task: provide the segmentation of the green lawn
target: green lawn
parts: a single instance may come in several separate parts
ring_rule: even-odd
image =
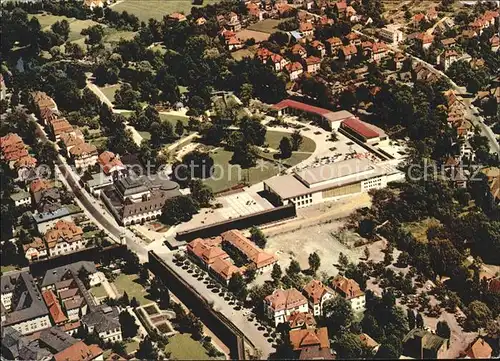
[[[279,144],[281,140],[284,136],[291,137],[291,133],[287,133],[283,132],[268,130],[266,134],[266,142],[269,146],[271,148],[278,150],[279,148]],[[300,147],[299,147],[298,151],[303,152],[314,152],[316,145],[314,141],[310,138],[303,136],[303,141]]]
[[[125,343],[126,352],[130,355],[130,354],[136,352],[139,347],[139,343],[136,341],[130,341]]]
[[[98,285],[100,286],[95,286],[90,288],[91,293],[97,298],[107,297],[108,295],[108,294],[105,289],[102,285]]]
[[[13,271],[19,268],[17,268],[17,267],[13,265],[9,265],[5,266],[2,265],[1,267],[0,265],[2,274],[8,272]]]
[[[131,275],[121,274],[116,278],[114,282],[116,289],[120,292],[126,291],[130,300],[134,297],[136,298],[140,305],[151,303],[151,300],[147,299],[146,297],[148,293],[140,283],[135,281],[139,279],[138,275]]]
[[[118,42],[122,39],[127,40],[132,40],[135,36],[138,33],[131,31],[124,31],[110,28],[106,28],[105,35],[103,41],[105,43],[113,43]]]
[[[174,127],[176,123],[179,119],[186,127],[190,118],[188,116],[184,116],[172,114],[160,114],[160,117],[162,120],[171,122]]]
[[[65,16],[59,16],[48,14],[30,14],[29,18],[33,17],[37,18],[41,26],[42,30],[49,30],[52,25],[56,22],[64,19],[68,21],[70,25],[70,31],[68,40],[72,42],[77,41],[85,37],[81,33],[82,30],[91,26],[99,24],[92,20],[79,20],[75,18],[69,18]]]
[[[241,169],[239,165],[234,165],[229,163],[233,153],[222,148],[218,148],[210,152],[211,157],[214,159],[214,173],[212,177],[204,180],[204,183],[211,187],[214,192],[219,192],[227,189],[240,183],[256,184],[277,174],[278,174],[278,169],[272,162],[264,161],[262,168],[259,161],[256,166],[248,169]]]
[[[118,3],[112,7],[113,10],[119,12],[126,11],[135,15],[142,21],[148,21],[151,17],[160,20],[166,15],[175,12],[182,12],[186,14],[189,14],[193,6],[191,0],[144,0],[140,1],[134,0],[125,0],[122,2]],[[217,0],[205,0],[202,6],[204,6],[218,2]]]
[[[405,224],[403,228],[411,233],[415,238],[417,240],[424,243],[428,242],[427,233],[428,229],[433,226],[438,226],[441,224],[438,219],[432,218],[427,218],[417,222],[413,222]]]
[[[138,132],[142,138],[146,140],[150,140],[151,138],[151,133],[146,131],[138,131]]]
[[[119,84],[116,84],[112,85],[103,87],[99,87],[99,88],[104,95],[112,102],[114,102],[115,93],[120,89],[121,85]]]
[[[265,20],[255,23],[248,27],[249,30],[251,30],[263,32],[268,33],[270,34],[281,30],[278,29],[277,25],[283,21],[284,20],[266,19]]]
[[[170,359],[185,360],[204,360],[211,359],[208,355],[204,347],[198,342],[192,339],[189,334],[177,334],[169,338],[169,343],[165,348],[165,352],[171,353]]]

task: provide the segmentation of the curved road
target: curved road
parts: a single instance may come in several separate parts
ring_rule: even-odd
[[[482,134],[487,138],[490,144],[490,151],[500,155],[500,146],[495,134],[493,132],[480,118],[473,114],[472,110],[477,110],[477,108],[473,107],[470,99],[464,98],[463,101],[467,107],[470,114],[470,121],[475,127],[480,129]],[[391,50],[403,53],[412,59],[425,65],[428,70],[439,76],[444,78],[449,81],[454,91],[458,92],[460,94],[464,93],[465,88],[459,86],[449,77],[443,72],[437,69],[431,64],[389,43],[388,46]],[[378,38],[365,34],[357,30],[352,31],[370,39],[378,41]]]

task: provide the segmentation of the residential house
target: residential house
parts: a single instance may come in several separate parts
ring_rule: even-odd
[[[427,19],[430,21],[436,20],[438,17],[438,12],[437,12],[435,7],[433,6],[429,8],[426,15]]]
[[[306,284],[303,290],[304,294],[308,300],[314,316],[319,316],[323,315],[323,306],[326,301],[334,297],[335,293],[332,289],[324,285],[321,281],[317,280],[312,280]]]
[[[403,355],[417,359],[440,359],[444,358],[444,355],[448,349],[448,340],[423,329],[418,328],[414,328],[403,338]]]
[[[379,62],[388,55],[389,50],[387,46],[388,45],[383,42],[377,42],[373,44],[372,49],[371,55],[372,59],[376,62]]]
[[[260,8],[258,4],[250,2],[245,6],[247,6],[248,14],[250,18],[251,21],[256,21],[254,22],[262,21],[263,19],[263,13]]]
[[[88,239],[84,238],[82,229],[72,222],[64,220],[59,220],[55,225],[55,226],[46,232],[44,238],[47,244],[49,251],[49,256],[55,256],[72,252],[78,251],[86,247]]]
[[[91,345],[89,346],[82,341],[74,338],[57,327],[52,327],[42,331],[39,336],[38,340],[40,347],[41,347],[49,351],[53,355],[51,360],[58,361],[67,361],[71,360],[88,361],[94,360],[98,361],[103,360],[103,351],[98,345]]]
[[[275,290],[272,294],[267,296],[264,300],[264,307],[265,313],[269,319],[274,320],[275,326],[277,326],[281,323],[287,322],[290,315],[294,312],[308,312],[308,301],[299,291],[294,288],[291,288],[286,290],[280,289]]]
[[[362,42],[360,37],[357,33],[351,32],[345,36],[348,41],[350,45],[359,46],[360,46]]]
[[[429,48],[432,44],[434,40],[434,36],[426,33],[427,32],[421,32],[423,33],[419,33],[416,37],[416,39],[420,46],[425,50],[429,49]]]
[[[331,287],[333,290],[350,302],[353,312],[363,312],[365,307],[365,294],[360,288],[359,284],[355,281],[353,279],[349,279],[343,276],[339,275],[332,280]]]
[[[49,132],[51,136],[52,140],[59,141],[62,134],[65,133],[74,133],[74,129],[72,125],[64,118],[58,118],[60,119],[55,119],[50,121],[49,124]]]
[[[37,173],[36,168],[38,162],[37,159],[29,155],[20,158],[15,161],[13,167],[17,175],[16,181],[25,182],[31,179],[38,177]]]
[[[288,63],[290,62],[288,60],[279,54],[274,54],[273,52],[268,59],[268,62],[272,64],[275,71],[278,72],[283,71]]]
[[[31,200],[30,193],[25,191],[20,190],[20,191],[15,192],[10,195],[10,199],[13,201],[15,206],[18,207],[30,206],[31,204]]]
[[[168,19],[173,21],[176,22],[182,22],[187,20],[186,16],[184,14],[176,12],[175,12],[168,15]]]
[[[104,6],[104,2],[101,0],[84,0],[83,4],[87,7],[92,11],[96,8],[101,8]]]
[[[2,328],[11,326],[16,330],[23,335],[31,334],[51,326],[48,309],[43,301],[38,287],[30,273],[27,270],[14,273],[10,273],[1,277],[0,281],[1,289],[2,323]]]
[[[340,49],[339,55],[347,62],[354,58],[352,57],[357,55],[357,47],[354,45],[345,45],[347,46],[342,46]]]
[[[40,213],[51,213],[55,212],[61,208],[61,195],[60,188],[52,187],[47,189],[42,189],[41,191],[34,193],[33,204],[36,211]]]
[[[96,146],[85,142],[74,146],[69,150],[70,157],[74,162],[76,169],[85,170],[89,168],[94,166],[97,162],[98,158],[98,154]]]
[[[362,344],[368,349],[373,353],[371,354],[376,354],[379,348],[380,348],[380,344],[367,334],[365,333],[361,333],[359,336],[359,338]]]
[[[120,160],[120,156],[109,151],[105,151],[98,156],[98,163],[101,167],[105,175],[109,175],[115,177],[120,177],[126,173],[126,168]]]
[[[291,54],[293,54],[296,59],[305,59],[307,56],[307,52],[305,48],[301,45],[299,44],[295,44],[291,49]]]
[[[347,6],[346,9],[345,15],[348,20],[353,23],[357,22],[360,20],[360,16],[358,16],[356,10],[351,6]]]
[[[23,244],[23,249],[25,253],[25,257],[31,262],[47,258],[48,256],[48,251],[45,243],[42,239],[38,237],[34,237],[32,241],[28,244]]]
[[[424,21],[427,21],[427,18],[425,14],[421,13],[418,13],[413,16],[413,25],[415,28],[419,28],[421,23]]]
[[[31,93],[30,94],[30,100],[31,104],[37,109],[38,116],[45,109],[50,109],[52,112],[57,113],[58,111],[57,105],[55,101],[49,96],[44,92],[36,91]]]
[[[320,70],[321,64],[321,59],[317,57],[313,56],[311,56],[305,59],[305,60],[307,68],[307,72],[311,74],[314,74]]]
[[[42,178],[38,178],[31,182],[30,187],[31,203],[36,206],[40,201],[44,192],[47,190],[54,188],[55,186],[54,182],[51,181],[47,179]]]
[[[325,327],[317,329],[301,329],[291,330],[289,333],[290,343],[293,350],[297,354],[297,358],[302,360],[313,359],[333,360],[335,358],[331,352],[328,334],[328,329]]]
[[[403,31],[399,30],[399,25],[390,24],[379,30],[379,37],[385,41],[393,45],[397,45],[399,43],[403,41],[404,37]]]
[[[2,359],[11,360],[34,360],[49,361],[53,356],[48,350],[39,347],[39,345],[31,340],[31,336],[25,336],[11,326],[0,327],[1,335],[1,345]]]
[[[322,58],[326,55],[326,50],[325,45],[321,42],[317,40],[314,40],[309,44],[313,51],[314,55],[318,56]]]
[[[87,331],[91,333],[95,331],[104,342],[118,342],[122,340],[121,326],[119,320],[119,311],[117,307],[112,307],[105,305],[101,305],[96,310],[88,313],[82,317],[81,322],[86,327]]]
[[[240,39],[235,36],[232,37],[228,39],[227,38],[226,45],[228,46],[228,50],[230,51],[242,49],[244,45]]]
[[[69,158],[70,156],[69,150],[73,147],[82,143],[84,143],[85,140],[82,132],[78,129],[73,132],[69,133],[64,133],[60,135],[60,146],[66,150],[65,156]]]
[[[234,12],[230,12],[229,14],[217,16],[217,20],[220,26],[231,31],[236,32],[241,30],[241,24],[237,14]]]
[[[308,22],[303,22],[299,24],[299,30],[303,38],[309,38],[313,36],[314,32],[314,27],[312,23]]]
[[[500,168],[496,167],[488,167],[483,169],[482,168],[481,172],[486,175],[490,189],[491,192],[495,200],[498,201],[500,200]],[[494,283],[499,284],[498,280]]]
[[[441,68],[445,71],[447,71],[452,64],[458,59],[458,53],[454,50],[446,50],[440,54],[439,59],[439,63]]]
[[[0,138],[0,146],[1,156],[9,165],[10,169],[15,169],[18,162],[23,162],[23,158],[30,163],[32,158],[36,163],[36,159],[29,156],[27,148],[20,136],[14,133],[10,133]]]
[[[499,50],[500,46],[500,37],[497,35],[493,35],[489,40],[491,46],[491,50],[492,52],[496,52]]]
[[[441,43],[445,49],[455,48],[456,42],[455,38],[447,38],[442,40],[441,39]]]
[[[461,37],[465,39],[470,39],[474,38],[478,36],[478,33],[474,30],[470,29],[467,29],[462,31]]]
[[[231,247],[236,250],[250,262],[249,266],[255,269],[258,273],[262,273],[271,270],[277,261],[276,257],[273,255],[264,251],[247,238],[237,229],[232,229],[221,234],[222,244],[226,246]]]
[[[294,63],[290,63],[285,66],[285,71],[289,74],[291,82],[292,81],[293,81],[299,78],[299,77],[303,72],[303,67],[301,63],[299,62],[292,62]]]
[[[400,52],[396,52],[395,54],[394,52],[393,58],[394,70],[398,70],[402,69],[403,65],[403,64],[406,59],[405,55],[404,55]]]
[[[233,274],[237,273],[241,273],[241,270],[233,264],[229,258],[225,259],[221,257],[217,257],[211,265],[209,269],[209,273],[210,273],[223,284],[228,285],[231,278]]]
[[[339,18],[344,18],[346,13],[347,5],[348,4],[344,1],[346,0],[343,0],[336,3],[335,4],[335,9]]]
[[[343,45],[341,39],[337,37],[331,37],[326,40],[327,45],[330,55],[335,55],[339,52],[338,51],[342,46]]]
[[[288,318],[288,323],[290,327],[291,330],[298,329],[304,329],[302,328],[309,329],[313,328],[312,329],[316,328],[316,321],[314,317],[311,313],[307,312],[302,312],[294,311],[296,312],[292,312]]]
[[[57,325],[61,325],[67,322],[68,320],[67,316],[64,313],[58,299],[52,290],[45,290],[42,294],[44,301],[49,311],[52,323],[52,324]]]

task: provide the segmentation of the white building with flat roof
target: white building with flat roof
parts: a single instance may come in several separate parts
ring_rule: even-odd
[[[385,41],[393,45],[396,45],[404,40],[404,36],[403,31],[399,30],[399,26],[392,24],[390,24],[385,27],[379,30],[379,37]]]
[[[356,158],[308,169],[282,176],[276,176],[264,181],[264,189],[281,204],[285,205],[293,202],[297,208],[301,208],[328,201],[365,192],[371,189],[385,188],[390,181],[403,181],[405,177],[403,172],[398,170],[388,163],[381,163],[375,164],[367,159],[360,159]]]

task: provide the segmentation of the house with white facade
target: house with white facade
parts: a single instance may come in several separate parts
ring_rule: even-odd
[[[290,315],[294,312],[308,312],[308,302],[304,295],[294,288],[284,290],[282,289],[278,289],[264,299],[264,309],[266,314],[269,319],[274,320],[275,326],[277,326],[281,323],[287,322]]]
[[[86,247],[88,240],[83,237],[83,231],[81,227],[76,226],[74,222],[63,220],[59,220],[54,226],[46,232],[44,238],[51,257],[72,252],[78,251]]]
[[[323,306],[325,302],[335,296],[335,292],[329,287],[324,285],[321,281],[317,280],[312,280],[306,284],[303,290],[304,294],[308,300],[314,316],[319,316],[323,314]]]
[[[350,302],[353,312],[363,312],[365,309],[365,305],[366,301],[364,292],[360,288],[359,284],[355,281],[353,279],[349,279],[343,276],[339,275],[331,281],[331,288],[341,296]]]

